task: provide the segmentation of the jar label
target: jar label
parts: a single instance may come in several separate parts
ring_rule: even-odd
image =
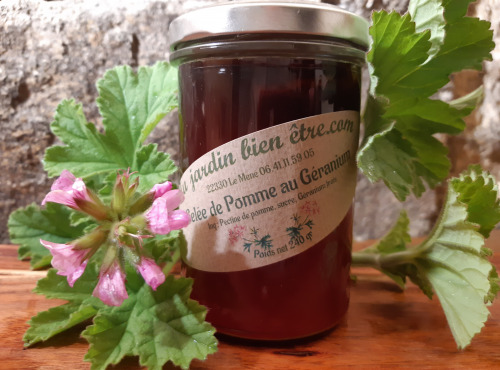
[[[192,222],[184,231],[187,242],[187,252],[184,259],[187,264],[199,270],[215,272],[240,271],[259,267],[277,262],[298,254],[313,246],[334,230],[346,215],[351,206],[355,191],[357,172],[355,159],[359,132],[359,113],[355,111],[342,111],[313,116],[285,123],[249,134],[222,145],[207,153],[190,165],[181,178],[180,186],[185,195],[185,200],[180,208],[189,214]]]

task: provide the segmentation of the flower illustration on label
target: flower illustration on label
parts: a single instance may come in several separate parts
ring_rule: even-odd
[[[228,231],[229,237],[229,242],[233,245],[237,242],[243,238],[244,232],[246,228],[244,227],[246,226],[239,225],[235,225],[233,228]]]
[[[320,207],[316,200],[306,200],[300,207],[300,209],[301,213],[305,214],[308,216],[314,216],[319,214],[320,212]]]
[[[244,241],[243,246],[245,252],[251,253],[252,247],[254,250],[254,257],[267,255],[265,254],[259,253],[259,249],[265,252],[269,252],[273,246],[273,241],[271,238],[270,234],[262,235],[257,228],[253,227],[250,232],[250,238],[243,238]]]
[[[293,220],[293,225],[286,228],[286,232],[289,237],[289,244],[292,249],[302,244],[307,240],[312,240],[312,230],[314,225],[313,220],[306,216],[305,219],[297,214],[290,218]]]

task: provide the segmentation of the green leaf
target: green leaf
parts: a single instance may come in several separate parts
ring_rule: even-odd
[[[131,175],[131,181],[136,177],[140,178],[138,189],[139,192],[144,192],[149,190],[156,184],[164,182],[168,177],[176,172],[177,168],[171,159],[169,154],[157,150],[157,144],[148,144],[150,145],[141,146],[137,151],[135,161],[136,165],[135,170],[136,172]],[[116,178],[117,173],[114,171],[100,181],[97,187],[99,190],[99,195],[104,198],[111,194]]]
[[[429,41],[430,35],[429,31],[420,33],[415,31],[415,24],[412,22],[409,14],[402,16],[395,12],[388,13],[384,11],[372,13],[372,20],[373,24],[370,28],[370,34],[372,37],[372,44],[371,49],[367,56],[370,67],[370,76],[371,80],[370,93],[373,96],[383,95],[389,98],[396,94],[395,88],[400,80],[406,76],[409,72],[418,68],[428,59],[428,52],[431,46]]]
[[[177,71],[167,63],[159,62],[151,68],[141,67],[136,75],[129,66],[120,66],[108,71],[97,83],[99,94],[97,101],[98,106],[103,118],[103,124],[110,139],[119,143],[123,153],[129,154],[128,161],[134,160],[130,148],[137,148],[146,138],[163,116],[177,106],[176,93],[178,88],[177,81]]]
[[[419,33],[428,29],[431,31],[431,36],[429,40],[432,45],[428,53],[430,57],[434,56],[439,50],[443,42],[445,35],[445,28],[444,9],[440,0],[414,0],[409,2],[408,11],[412,19],[416,24],[416,29]]]
[[[492,59],[490,52],[494,48],[493,33],[490,22],[471,17],[466,17],[468,6],[474,0],[411,0],[409,9],[419,9],[419,12],[412,15],[412,20],[416,23],[417,32],[428,28],[435,32],[439,29],[433,44],[432,57],[421,67],[411,71],[397,83],[403,86],[407,86],[412,88],[415,94],[429,96],[448,83],[450,74],[466,69],[472,69],[481,70],[483,61]],[[444,8],[444,17],[438,16],[433,17],[431,21],[427,21],[426,11],[420,11],[425,4],[433,8]]]
[[[168,154],[157,151],[157,144],[151,144],[141,147],[136,154],[136,170],[140,176],[139,191],[145,191],[151,189],[156,184],[163,182],[171,175],[177,171],[177,167],[176,167]]]
[[[57,275],[57,269],[49,269],[46,277],[39,280],[34,290],[35,293],[42,294],[47,298],[60,299],[76,303],[82,303],[89,299],[97,306],[100,301],[96,298],[90,298],[98,280],[98,269],[95,263],[89,262],[82,276],[74,284],[73,288],[68,285],[66,276]]]
[[[491,270],[489,275],[490,285],[490,290],[487,295],[485,301],[487,303],[492,303],[500,291],[500,280],[499,276],[495,267],[493,266],[492,270]]]
[[[52,132],[64,142],[67,146],[52,146],[46,150],[44,161],[44,167],[50,178],[59,175],[63,170],[67,169],[78,177],[86,177],[127,167],[131,163],[125,156],[118,144],[107,136],[99,133],[94,125],[86,121],[81,104],[77,104],[72,100],[64,100],[57,107],[54,121],[51,125]]]
[[[119,307],[104,309],[94,318],[93,325],[88,327],[82,334],[90,344],[89,349],[84,359],[93,363],[91,369],[106,369],[109,364],[117,364],[127,355],[138,355],[137,351],[135,347],[135,333],[130,332],[134,329],[128,328],[129,324],[133,326],[132,315],[136,302],[135,297],[128,299]]]
[[[30,346],[41,341],[44,341],[77,325],[95,316],[99,309],[105,306],[101,301],[91,295],[97,282],[98,274],[98,269],[96,263],[90,262],[87,266],[84,273],[76,282],[72,288],[68,285],[66,277],[57,275],[57,270],[53,269],[49,270],[46,277],[39,280],[34,292],[45,295],[48,298],[52,298],[65,300],[70,302],[65,304],[51,308],[49,310],[40,312],[29,321],[30,326],[23,338],[26,346]]]
[[[500,223],[500,200],[497,199],[498,187],[495,179],[489,175],[478,166],[473,166],[468,174],[463,174],[458,178],[453,179],[451,182],[454,190],[459,194],[458,201],[467,204],[467,209],[468,215],[467,220],[480,226],[478,230],[486,239],[499,221]],[[476,190],[481,187],[481,191]]]
[[[458,109],[468,109],[471,111],[483,100],[484,96],[484,88],[482,85],[476,89],[468,94],[461,97],[453,100],[449,103],[451,107]]]
[[[486,303],[491,301],[499,290],[497,275],[495,269],[483,254],[484,238],[500,220],[500,206],[497,199],[498,193],[495,179],[478,166],[471,166],[469,170],[451,181],[448,190],[448,197],[439,222],[429,237],[419,248],[427,251],[424,259],[420,258],[418,264],[427,270],[427,276],[440,300],[446,315],[451,330],[459,348],[463,348],[470,344],[471,339],[481,330],[489,315]]]
[[[396,223],[392,228],[385,236],[372,246],[364,249],[362,253],[370,253],[377,252],[381,254],[388,254],[402,251],[406,250],[406,244],[411,242],[411,238],[409,234],[409,219],[407,215],[406,211],[402,210]]]
[[[166,362],[170,361],[186,370],[193,359],[205,359],[207,355],[216,351],[217,341],[213,335],[215,331],[213,327],[204,321],[206,314],[206,309],[189,298],[193,280],[184,278],[176,279],[169,275],[166,282],[154,293],[146,284],[133,291],[129,290],[129,297],[121,307],[111,307],[101,310],[94,320],[94,324],[84,331],[83,335],[91,344],[85,359],[92,363],[92,369],[105,369],[108,365],[119,363],[123,357],[130,355],[138,355],[142,366],[146,366],[151,369],[161,369]]]
[[[168,262],[172,261],[171,256],[180,249],[183,242],[185,242],[185,239],[182,234],[179,230],[175,230],[166,235],[157,235],[153,238],[145,239],[144,244],[144,249],[148,254],[151,257],[160,264],[164,262]]]
[[[30,346],[41,341],[44,341],[93,317],[97,312],[96,308],[90,304],[80,304],[68,303],[63,305],[50,308],[49,310],[40,312],[29,321],[30,328],[25,332],[23,339],[26,347]]]
[[[401,286],[408,277],[423,290],[430,298],[433,290],[439,298],[458,347],[463,348],[469,345],[475,334],[479,333],[489,315],[486,303],[493,301],[500,288],[498,284],[498,276],[494,267],[486,258],[490,255],[484,246],[484,239],[500,220],[500,204],[497,199],[498,193],[496,180],[478,166],[471,166],[468,171],[449,181],[447,198],[439,219],[429,236],[419,246],[407,248],[406,220],[402,217],[398,223],[380,243],[361,252],[353,254],[353,265],[372,266],[387,274]]]
[[[433,135],[440,133],[457,134],[465,128],[464,118],[473,108],[474,95],[449,104],[429,97],[448,82],[451,73],[467,68],[480,69],[482,60],[491,59],[490,52],[494,46],[489,23],[478,19],[465,17],[468,1],[415,0],[410,2],[410,15],[401,16],[397,13],[377,12],[373,14],[373,24],[370,30],[373,42],[368,57],[371,86],[364,115],[365,137],[358,153],[358,166],[371,182],[383,180],[399,200],[404,200],[411,192],[420,197],[426,185],[433,187],[445,179],[449,172],[450,166],[446,149]]]
[[[151,67],[140,67],[137,74],[128,66],[117,67],[107,72],[97,84],[99,92],[97,103],[103,117],[104,134],[99,132],[94,124],[87,122],[80,105],[71,100],[63,101],[57,108],[54,122],[51,125],[52,132],[61,139],[65,146],[53,146],[46,151],[44,165],[50,177],[58,175],[66,168],[78,177],[97,180],[95,185],[101,187],[103,179],[121,169],[130,169],[145,177],[141,190],[154,183],[166,180],[167,176],[175,171],[175,167],[167,154],[158,152],[155,145],[141,146],[145,139],[160,120],[169,112],[177,106],[176,94],[177,88],[176,70],[167,63],[160,62]]]
[[[396,223],[386,235],[375,244],[362,250],[354,255],[356,265],[365,265],[376,268],[389,277],[403,290],[406,284],[406,276],[412,276],[417,277],[416,271],[409,271],[410,266],[403,264],[386,269],[377,264],[373,265],[373,255],[389,255],[397,257],[399,252],[403,252],[407,250],[406,246],[411,240],[409,233],[409,220],[406,212],[402,210]],[[432,289],[428,289],[423,280],[421,286],[423,291],[432,295]],[[366,260],[362,257],[368,256]]]
[[[52,203],[48,203],[46,208],[42,209],[34,204],[19,209],[10,214],[8,225],[11,243],[19,244],[18,254],[20,259],[31,258],[31,267],[36,269],[46,267],[50,265],[51,257],[50,252],[40,244],[40,239],[58,243],[65,243],[80,237],[88,223],[84,223],[74,226],[71,225],[70,220],[75,212],[66,207],[59,204]]]
[[[425,190],[425,186],[419,175],[420,175],[421,169],[416,152],[409,141],[405,139],[399,131],[391,127],[391,128],[385,131],[372,135],[358,152],[358,166],[369,180],[373,182],[382,179],[399,200],[404,200],[411,190],[418,196],[422,194]],[[448,174],[448,161],[444,170]]]

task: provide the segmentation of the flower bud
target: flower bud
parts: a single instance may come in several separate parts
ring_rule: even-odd
[[[150,208],[153,203],[154,198],[154,194],[150,192],[145,194],[140,197],[130,206],[129,211],[129,215],[132,216],[145,212],[148,208]]]
[[[75,199],[75,202],[79,210],[93,217],[97,220],[102,221],[109,219],[108,208],[99,201],[99,204],[92,201],[88,201],[83,199]]]
[[[76,240],[72,242],[73,246],[73,249],[78,250],[92,249],[96,249],[100,247],[108,238],[109,230],[106,230],[100,227],[98,227],[91,232]]]
[[[122,180],[122,176],[118,175],[113,189],[112,196],[111,207],[117,215],[121,215],[125,211],[127,204],[127,195]]]
[[[132,197],[135,193],[138,187],[139,183],[139,178],[136,178],[133,183],[129,186],[127,194],[127,198],[129,199],[133,198]]]

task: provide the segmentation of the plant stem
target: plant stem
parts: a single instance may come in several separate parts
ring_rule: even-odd
[[[352,255],[352,266],[365,267],[372,267],[378,269],[382,269],[413,262],[422,252],[417,248],[411,248],[411,249],[399,252],[392,253],[388,254],[374,253],[354,252]]]
[[[380,254],[372,253],[365,253],[355,252],[353,253],[352,254],[352,260],[351,264],[352,266],[363,267],[372,267],[377,268],[375,267],[380,266],[380,259],[381,255]]]

